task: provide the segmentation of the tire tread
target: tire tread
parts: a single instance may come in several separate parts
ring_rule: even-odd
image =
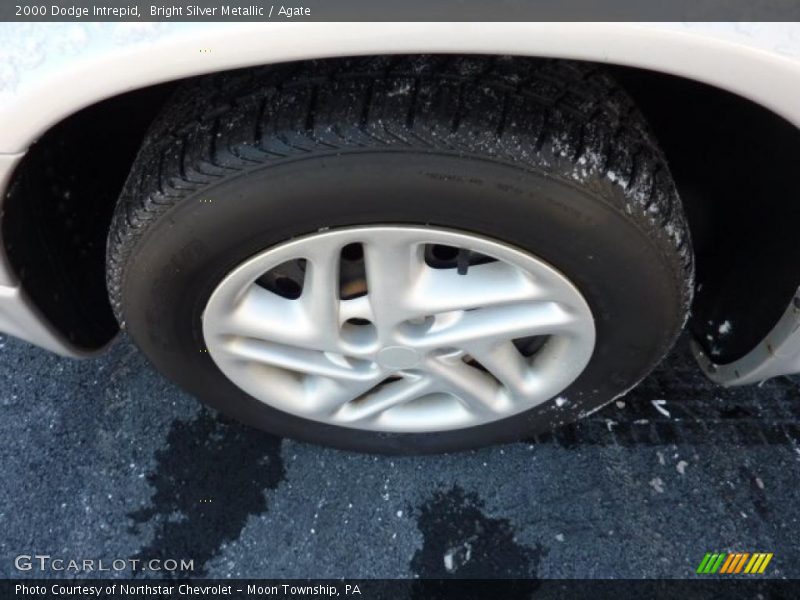
[[[125,267],[148,229],[184,198],[221,179],[312,153],[336,153],[373,149],[410,149],[487,156],[591,188],[629,217],[660,244],[682,292],[685,314],[691,301],[693,285],[693,258],[688,228],[668,166],[642,115],[623,89],[599,66],[570,61],[471,56],[376,57],[311,61],[223,73],[191,79],[180,86],[152,126],[140,150],[116,208],[107,244],[107,285],[113,310],[124,328],[123,294]]]

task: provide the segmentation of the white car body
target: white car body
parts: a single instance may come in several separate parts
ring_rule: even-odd
[[[400,53],[445,53],[511,55],[575,59],[636,67],[686,77],[743,96],[800,127],[800,23],[302,23],[140,23],[2,24],[0,37],[0,198],[4,198],[13,170],[37,138],[62,119],[95,102],[134,89],[189,76],[249,66],[313,58]],[[726,384],[750,383],[781,374],[800,371],[800,309],[792,304],[770,334],[746,356],[728,365],[715,365],[698,350],[699,361],[711,378]],[[91,354],[69,343],[44,317],[26,295],[11,268],[0,243],[0,330],[62,355],[79,357]]]

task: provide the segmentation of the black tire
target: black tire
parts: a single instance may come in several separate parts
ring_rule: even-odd
[[[479,57],[382,57],[310,62],[210,76],[183,84],[148,134],[118,204],[108,242],[108,284],[111,302],[119,321],[157,368],[207,403],[240,420],[276,434],[358,451],[417,453],[448,451],[519,439],[583,416],[634,386],[663,358],[682,328],[691,298],[693,261],[687,225],[668,168],[643,119],[625,92],[598,66],[571,62]],[[204,350],[200,315],[211,292],[226,273],[253,254],[293,237],[327,228],[378,223],[429,224],[476,232],[516,246],[544,259],[565,274],[582,292],[596,317],[597,343],[590,365],[563,394],[572,401],[561,409],[547,403],[519,415],[477,427],[440,433],[392,434],[361,431],[318,423],[277,411],[248,396],[225,377]]]

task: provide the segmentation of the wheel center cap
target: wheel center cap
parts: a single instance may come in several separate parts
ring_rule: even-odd
[[[410,368],[415,366],[419,363],[420,357],[418,353],[414,349],[402,346],[389,346],[380,350],[377,355],[376,359],[379,364],[385,368],[398,370]]]

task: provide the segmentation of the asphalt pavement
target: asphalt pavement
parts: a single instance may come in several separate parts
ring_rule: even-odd
[[[693,362],[684,338],[666,361],[633,392],[574,426],[525,442],[451,455],[403,458],[354,454],[276,438],[222,418],[158,375],[125,336],[98,359],[79,361],[61,358],[13,339],[1,337],[0,354],[0,577],[61,576],[56,572],[18,571],[14,565],[18,555],[46,554],[67,559],[192,558],[196,577],[296,578],[521,577],[528,578],[691,577],[706,552],[774,552],[765,577],[800,577],[800,378],[781,377],[754,387],[722,389],[706,381]]]

